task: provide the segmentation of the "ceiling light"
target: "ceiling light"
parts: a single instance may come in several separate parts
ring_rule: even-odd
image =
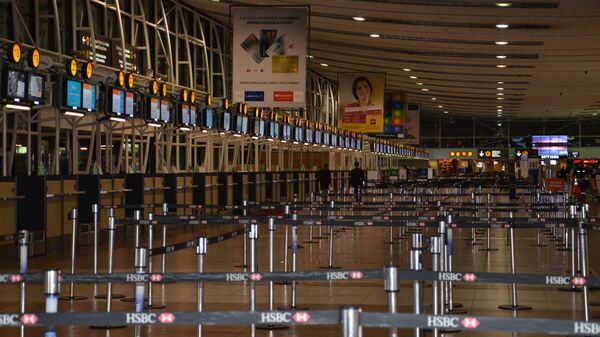
[[[234,134],[234,137],[241,137],[241,134],[236,134],[238,133]]]
[[[501,113],[504,111],[501,109],[497,109],[497,112]]]
[[[208,132],[205,128],[204,130],[203,128],[202,133],[208,133]]]
[[[502,105],[498,105],[497,108],[503,108],[503,106]]]
[[[308,58],[312,59],[315,57],[312,55],[308,55]]]
[[[443,106],[442,105],[438,105],[438,108],[443,108]]]
[[[366,20],[364,17],[356,16],[352,17],[352,19],[356,21],[362,22]]]
[[[512,5],[512,3],[508,2],[496,2],[495,5],[497,7],[504,8],[511,7]]]
[[[449,111],[444,111],[445,114],[449,113],[447,112]]]
[[[415,76],[409,76],[409,78],[413,79],[417,79],[419,77]]]
[[[415,84],[419,85],[423,85],[423,83],[422,82],[418,82]]]
[[[328,67],[329,65],[325,63],[321,63],[320,65],[324,67]]]
[[[504,82],[500,81],[498,81],[497,84],[504,84]]]
[[[431,100],[436,101],[437,99],[438,98],[432,97]]]
[[[146,126],[155,127],[161,127],[161,124],[152,122],[150,122],[146,124],[148,125]]]
[[[496,24],[496,28],[502,29],[506,29],[510,27],[509,26],[508,24]]]
[[[499,59],[505,59],[508,57],[505,55],[497,55],[496,58]]]
[[[423,91],[429,91],[429,89],[425,88],[420,89]]]
[[[66,111],[65,110],[64,115],[68,116],[79,117],[84,117],[85,115],[85,114],[81,112],[71,111]]]
[[[504,100],[504,98],[502,97],[497,97],[497,100]]]
[[[23,105],[13,104],[6,104],[5,107],[7,109],[11,109],[27,111],[31,110],[31,107]]]
[[[591,114],[594,116],[596,116],[598,114],[594,112],[594,113]]]
[[[506,65],[500,64],[495,67],[499,68],[505,68],[508,66]]]
[[[412,70],[409,68],[403,68],[403,71],[409,72]]]
[[[371,38],[380,38],[380,34],[374,33],[369,35]]]
[[[498,96],[502,96],[505,94],[501,93],[497,93]]]
[[[501,91],[505,89],[501,87],[499,87],[497,88],[496,89]]]
[[[112,121],[118,122],[122,122],[122,123],[126,122],[126,119],[121,117],[119,117],[111,116],[110,119]]]
[[[506,45],[509,43],[506,41],[496,41],[495,44],[498,45]]]
[[[185,131],[191,131],[191,128],[184,126],[183,126],[179,128],[180,130]]]

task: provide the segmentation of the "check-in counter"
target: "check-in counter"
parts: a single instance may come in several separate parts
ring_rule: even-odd
[[[17,232],[16,221],[16,215],[17,199],[24,197],[16,195],[16,187],[14,177],[7,177],[5,178],[0,178],[0,214],[2,214],[2,222],[0,226],[0,235],[5,235],[14,234]],[[4,242],[0,242],[0,244],[8,243],[13,241],[6,241]]]

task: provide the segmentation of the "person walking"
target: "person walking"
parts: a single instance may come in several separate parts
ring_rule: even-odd
[[[360,164],[357,160],[354,164],[355,167],[350,171],[350,185],[352,186],[354,194],[355,202],[360,203],[361,199],[362,186],[363,186],[365,179],[364,175],[364,171],[360,168]]]
[[[331,172],[329,169],[328,164],[325,164],[323,168],[320,169],[317,173],[317,180],[319,183],[320,192],[322,199],[323,202],[327,202],[327,197],[329,189],[331,182]]]

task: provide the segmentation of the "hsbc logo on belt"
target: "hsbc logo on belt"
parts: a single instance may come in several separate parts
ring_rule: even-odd
[[[442,281],[460,281],[464,278],[463,277],[462,273],[456,273],[442,272],[438,274],[438,279]]]
[[[290,312],[262,312],[261,315],[260,322],[263,323],[273,324],[274,323],[287,323],[291,322],[292,318],[292,313]]]
[[[460,321],[460,324],[465,328],[469,329],[473,329],[477,328],[480,324],[480,322],[477,318],[473,318],[467,317]]]
[[[311,317],[309,313],[305,312],[296,312],[292,317],[293,320],[298,323],[305,323],[309,321],[310,321]]]
[[[574,325],[574,333],[579,334],[588,334],[592,335],[599,334],[600,332],[600,324],[591,322],[575,322]]]
[[[161,282],[163,280],[163,276],[160,274],[151,274],[149,278],[151,282]]]
[[[582,286],[586,284],[586,279],[583,277],[574,277],[571,281],[572,284],[578,286]]]
[[[126,281],[129,282],[146,282],[149,280],[149,276],[146,274],[127,274],[126,277]]]
[[[169,324],[173,323],[176,319],[176,316],[171,313],[167,312],[163,313],[161,313],[157,318],[158,321],[164,324]]]
[[[21,321],[23,325],[34,325],[38,322],[38,318],[37,315],[33,314],[24,314],[20,317],[20,321]]]
[[[129,324],[152,324],[156,323],[157,319],[157,314],[155,313],[127,313],[126,316],[126,323]]]
[[[354,279],[352,280],[362,279],[364,276],[362,272],[358,271],[354,271],[352,272],[327,272],[326,277],[327,280],[345,280]]]
[[[582,277],[576,277],[572,278],[568,276],[546,276],[545,279],[545,284],[550,285],[569,285],[571,284],[577,286],[582,286],[586,284],[586,279]]]
[[[0,326],[12,326],[19,325],[20,319],[19,315],[17,314],[1,314],[0,317]]]
[[[0,274],[0,283],[15,283],[20,282],[23,280],[23,276],[20,274]]]
[[[427,316],[427,327],[436,328],[455,328],[459,327],[459,318],[457,317],[441,316]]]

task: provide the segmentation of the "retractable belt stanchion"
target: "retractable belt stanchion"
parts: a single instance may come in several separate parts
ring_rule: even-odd
[[[571,266],[569,271],[571,278],[576,277],[576,272],[577,268],[576,263],[576,242],[575,228],[574,226],[570,228],[570,245],[569,243],[570,249],[570,264]],[[569,217],[572,219],[576,219],[577,213],[577,205],[569,205]],[[581,288],[574,286],[576,285],[567,286],[558,288],[558,290],[563,291],[581,291]]]
[[[328,265],[326,266],[320,266],[321,269],[340,269],[343,267],[339,266],[334,266],[333,263],[334,243],[333,236],[334,236],[333,229],[333,225],[330,223],[328,226],[329,235],[328,240]],[[333,210],[334,206],[334,201],[331,201],[331,207]]]
[[[134,218],[137,222],[135,226],[134,244],[135,244],[136,249],[136,253],[137,255],[137,250],[141,243],[140,241],[141,233],[141,225],[139,222],[141,219],[141,210],[135,210],[134,213]],[[134,297],[126,297],[121,299],[121,301],[126,302],[135,302],[137,299],[137,295],[136,292]],[[144,263],[144,267],[145,269],[146,260],[145,258]]]
[[[446,288],[446,312],[450,314],[464,314],[468,311],[462,309],[463,305],[459,303],[454,303],[453,288],[453,282],[448,280]],[[447,243],[445,253],[447,256],[445,260],[446,265],[445,269],[448,273],[452,273],[453,269],[452,259],[453,255],[453,229],[450,227],[446,227],[446,233]],[[452,223],[452,215],[447,215],[447,223],[450,224]]]
[[[75,274],[76,262],[76,258],[77,236],[77,209],[73,208],[71,211],[70,216],[72,223],[72,227],[71,250],[71,266],[70,270],[71,274]],[[75,296],[74,283],[70,281],[69,292],[69,296],[59,297],[59,300],[71,300],[69,301],[84,300],[88,298],[84,296]]]
[[[496,248],[492,248],[491,245],[491,229],[487,227],[486,232],[486,247],[478,250],[483,251],[489,252],[499,250]],[[491,220],[491,196],[488,192],[487,197],[487,218]]]
[[[288,248],[289,242],[289,225],[285,224],[284,245],[284,272],[288,272],[288,252],[289,246]],[[284,209],[284,213],[286,217],[289,216],[290,212],[290,206],[285,204]]]
[[[584,222],[587,217],[589,205],[585,204],[581,206],[581,216],[578,223],[579,239],[580,243],[581,269],[581,276],[584,278],[589,276],[588,269],[588,260],[587,229],[583,228]],[[584,317],[585,321],[589,321],[590,316],[589,307],[589,290],[586,282],[583,286],[583,293]]]
[[[360,307],[355,307],[348,306],[340,308],[340,316],[339,314],[341,329],[341,337],[362,337],[359,319]]]
[[[199,237],[197,240],[196,252],[198,256],[198,273],[204,273],[204,259],[207,252],[208,241],[206,237]],[[197,282],[197,312],[203,312],[204,302],[204,296],[203,282]],[[202,337],[203,328],[202,325],[197,325],[197,337]]]
[[[249,266],[247,265],[248,259],[248,249],[247,240],[248,242],[247,224],[243,224],[244,233],[243,234],[243,250],[242,254],[243,254],[242,264],[234,266],[234,267],[239,268],[243,268],[245,269]],[[247,212],[247,208],[248,202],[245,200],[243,200],[244,210],[244,212]]]
[[[149,222],[148,229],[148,249],[150,252],[153,248],[154,234],[154,214],[149,212],[148,217]],[[159,309],[166,307],[163,305],[158,305],[154,304],[153,283],[149,283],[148,288],[148,303],[147,307],[150,309]],[[153,256],[149,256],[148,261],[148,272],[151,273],[153,272]],[[164,302],[164,297],[163,300]]]
[[[418,271],[422,270],[422,252],[423,246],[421,233],[413,233],[412,236],[412,247],[410,253],[410,269],[413,270]],[[413,280],[413,302],[414,307],[413,314],[422,314],[422,302],[423,296],[422,289],[423,289],[421,280]],[[423,337],[423,331],[419,328],[415,328],[414,337]]]
[[[167,225],[163,223],[162,228],[162,245],[164,248],[167,244]],[[167,254],[162,254],[161,269],[161,273],[165,274],[166,270],[166,258]],[[168,216],[169,209],[168,208],[168,204],[163,202],[162,207],[163,216]]]
[[[143,312],[145,299],[145,282],[135,282],[135,307],[134,309],[137,314]],[[136,247],[135,254],[135,268],[136,274],[144,274],[146,267],[146,261],[148,252],[146,248],[140,247]],[[141,337],[141,326],[137,324],[134,328],[134,337]]]
[[[531,310],[532,308],[531,306],[523,305],[518,305],[517,292],[517,287],[516,283],[511,283],[511,304],[502,305],[498,306],[499,309],[516,311],[525,310]],[[515,275],[516,273],[515,239],[514,236],[514,225],[511,219],[509,225],[510,246],[511,268],[511,274]],[[509,218],[513,218],[513,213],[512,210],[509,214]]]
[[[60,292],[59,271],[51,269],[53,270],[46,270],[44,276],[44,293],[46,297],[45,304],[45,313],[58,313],[58,296]],[[44,337],[56,337],[56,332],[54,326],[48,326],[45,331]]]
[[[292,273],[295,273],[297,270],[297,252],[298,230],[298,226],[293,224],[292,229]],[[292,279],[291,294],[291,304],[289,308],[283,308],[280,310],[308,310],[307,306],[301,308],[297,306],[297,281]],[[293,220],[297,220],[297,214],[293,214]]]
[[[109,238],[108,243],[108,274],[112,274],[114,266],[113,267],[114,244],[116,227],[115,218],[115,208],[109,208],[108,225],[108,234]],[[99,295],[95,298],[106,298],[106,312],[110,313],[112,309],[112,298],[122,298],[126,296],[112,293],[112,282],[107,282],[107,291],[106,295]],[[110,326],[91,326],[91,328],[96,329],[108,329],[125,328],[125,326]]]
[[[99,220],[100,210],[98,204],[92,204],[92,217],[94,234],[93,237],[93,272],[95,275],[98,274],[98,258],[99,236]],[[94,290],[93,294],[95,298],[98,294],[98,283],[94,283]]]
[[[430,248],[430,252],[432,256],[432,269],[435,273],[440,271],[439,265],[440,261],[440,246],[441,246],[440,242],[441,238],[436,236],[431,237]],[[432,280],[432,307],[433,315],[440,315],[440,289],[438,280]],[[433,333],[434,337],[440,337],[440,332],[438,328],[434,328]]]
[[[109,239],[108,256],[108,273],[111,274],[113,273],[114,241],[114,237],[116,229],[115,219],[115,213],[116,211],[114,207],[108,208],[108,235]],[[99,294],[94,297],[100,299],[108,299],[108,288],[111,288],[111,299],[120,299],[126,296],[122,294],[113,294],[112,291],[112,285],[109,281],[107,284],[107,294]],[[110,308],[111,304],[111,300],[107,300],[107,307]],[[107,310],[110,312],[110,309]]]
[[[23,274],[27,273],[28,269],[28,256],[29,234],[29,230],[20,230],[18,234],[19,258],[20,269],[20,273]],[[24,281],[20,283],[20,294],[19,301],[20,313],[25,313],[26,295],[26,284]],[[24,326],[21,326],[20,331],[20,336],[23,337],[25,333]]]
[[[252,274],[256,273],[256,240],[258,240],[258,224],[251,224],[250,227],[249,237],[250,241],[250,271]],[[256,309],[256,293],[255,295],[256,287],[255,282],[251,280],[250,289],[250,311],[254,312]],[[253,323],[251,326],[251,336],[254,337],[256,336],[256,327]]]
[[[476,230],[477,229],[473,228],[471,230],[471,235],[470,239],[471,245],[478,245],[481,244],[477,242]],[[476,206],[475,208],[476,201],[476,197],[475,192],[471,192],[471,204],[474,206],[472,212],[472,217],[475,218],[476,216]]]
[[[397,294],[399,289],[398,284],[398,266],[389,265],[389,266],[384,267],[384,288],[388,295],[388,301],[389,313],[394,314],[397,312]],[[391,337],[398,337],[398,332],[396,328],[390,328],[389,335]]]

